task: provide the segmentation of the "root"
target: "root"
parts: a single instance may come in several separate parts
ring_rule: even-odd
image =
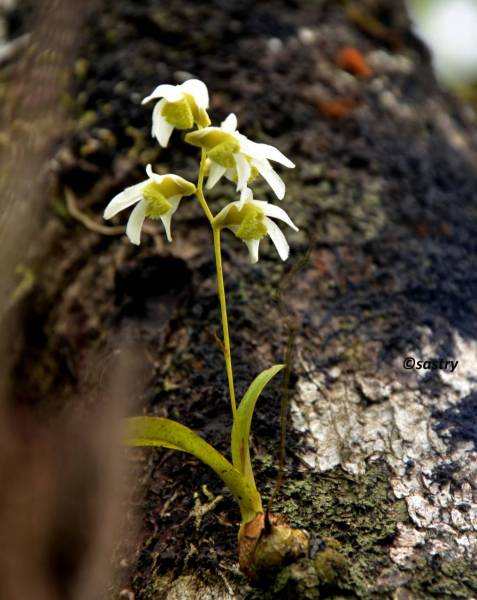
[[[124,226],[107,226],[97,223],[96,221],[80,210],[76,202],[76,199],[73,193],[69,188],[65,188],[65,192],[66,206],[69,214],[75,219],[80,222],[89,230],[101,235],[112,236],[121,235],[125,233],[126,229]]]

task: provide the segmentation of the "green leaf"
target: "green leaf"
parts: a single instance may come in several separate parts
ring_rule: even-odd
[[[213,469],[229,489],[239,503],[243,521],[247,522],[254,518],[258,512],[262,512],[261,498],[254,486],[251,487],[239,471],[220,453],[212,446],[187,427],[170,419],[145,416],[147,417],[133,417],[125,420],[126,429],[125,436],[125,443],[129,446],[159,446],[190,453]]]
[[[255,378],[247,390],[240,403],[233,423],[231,444],[232,448],[232,458],[234,467],[242,474],[250,486],[255,489],[255,485],[250,457],[249,444],[249,437],[252,419],[257,399],[267,384],[277,373],[283,369],[285,365],[280,364],[265,370]]]

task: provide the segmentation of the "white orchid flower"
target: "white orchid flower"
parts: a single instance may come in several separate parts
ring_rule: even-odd
[[[179,85],[161,84],[150,95],[143,99],[142,105],[154,99],[162,98],[156,105],[153,112],[152,136],[156,138],[162,147],[166,147],[174,128],[183,130],[192,128],[196,124],[200,127],[206,127],[211,124],[206,110],[209,105],[209,94],[206,85],[198,79],[190,79]]]
[[[237,183],[237,191],[241,192],[240,202],[242,207],[248,196],[248,183],[259,173],[271,187],[278,199],[283,199],[285,192],[285,185],[283,181],[270,164],[270,160],[277,162],[288,168],[294,168],[294,164],[275,147],[267,144],[253,142],[237,131],[237,117],[232,112],[222,123],[220,127],[207,127],[188,133],[185,140],[189,143],[206,149],[209,160],[209,170],[206,188],[211,189],[224,175]]]
[[[173,174],[159,175],[153,172],[150,163],[146,168],[148,179],[125,189],[111,200],[105,210],[103,215],[105,219],[110,219],[123,210],[135,204],[136,205],[131,214],[127,223],[126,234],[133,244],[139,245],[141,231],[145,218],[160,219],[163,223],[168,241],[172,241],[171,232],[171,218],[178,208],[182,197],[191,195],[196,192],[196,186],[183,178]]]
[[[274,244],[281,259],[285,261],[289,255],[289,245],[283,233],[270,217],[283,221],[297,232],[298,229],[284,210],[265,201],[252,200],[250,191],[245,203],[238,201],[230,203],[220,211],[214,220],[214,226],[222,228],[228,228],[248,246],[251,264],[256,263],[259,258],[259,245],[261,240],[268,235]]]

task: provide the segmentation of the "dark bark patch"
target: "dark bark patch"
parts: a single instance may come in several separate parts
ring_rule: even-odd
[[[121,266],[116,273],[115,288],[115,300],[117,305],[122,307],[122,315],[132,318],[143,318],[157,311],[162,306],[165,312],[171,313],[171,305],[177,302],[177,297],[183,295],[191,281],[191,273],[186,264],[183,260],[170,256],[150,256],[144,258],[140,257]]]
[[[436,411],[432,414],[437,421],[433,426],[434,430],[438,433],[440,437],[451,443],[453,447],[463,442],[471,442],[474,449],[477,449],[477,391],[465,397],[456,405],[451,407],[444,411]]]

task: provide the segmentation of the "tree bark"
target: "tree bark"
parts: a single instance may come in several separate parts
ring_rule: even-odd
[[[296,170],[283,173],[288,192],[282,205],[301,229],[290,235],[291,259],[282,265],[271,246],[263,243],[260,263],[249,266],[245,247],[231,235],[223,241],[234,362],[238,397],[260,370],[284,360],[289,339],[294,347],[290,393],[291,405],[284,484],[273,506],[293,524],[313,534],[317,555],[334,551],[345,565],[335,570],[304,560],[257,590],[249,587],[237,569],[236,543],[238,511],[219,481],[195,460],[166,450],[130,451],[135,473],[124,508],[124,525],[115,558],[116,577],[109,594],[138,600],[200,598],[477,598],[477,579],[472,566],[477,556],[476,448],[477,281],[475,271],[477,252],[477,132],[475,112],[438,87],[427,52],[413,35],[401,2],[370,0],[359,2],[288,0],[243,2],[182,0],[167,2],[106,1],[93,20],[76,70],[74,105],[79,117],[71,138],[56,157],[59,198],[67,187],[82,211],[99,223],[103,208],[114,193],[142,179],[146,162],[191,179],[197,171],[198,155],[175,134],[170,148],[161,151],[150,137],[150,111],[139,102],[159,82],[179,82],[191,75],[204,80],[211,91],[211,114],[215,123],[236,112],[240,130],[252,139],[274,144],[296,163]],[[173,222],[174,243],[168,245],[158,227],[145,235],[138,250],[122,236],[103,236],[72,219],[57,201],[48,221],[50,256],[28,299],[31,312],[25,335],[28,343],[17,369],[17,397],[40,406],[97,388],[102,374],[117,353],[131,347],[142,367],[134,413],[174,417],[226,453],[231,426],[222,353],[213,336],[219,322],[211,236],[197,202],[185,199]],[[257,485],[266,499],[273,489],[278,459],[280,384],[276,381],[260,399],[252,428]],[[209,194],[213,211],[235,198],[232,186],[224,183]],[[263,181],[257,183],[255,197],[274,201]],[[422,362],[422,368],[407,369],[406,356]],[[451,373],[451,365],[427,365],[427,361],[459,361]],[[207,504],[224,495],[210,511]]]

